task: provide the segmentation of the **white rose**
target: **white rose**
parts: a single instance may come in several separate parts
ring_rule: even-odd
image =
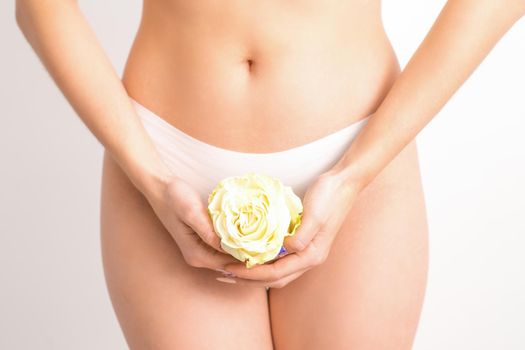
[[[300,224],[303,210],[301,199],[295,194],[290,186],[284,186],[279,179],[267,175],[250,172],[242,176],[234,176],[222,179],[208,197],[208,211],[212,220],[215,231],[221,239],[221,247],[235,258],[246,263],[246,267],[249,268],[257,264],[262,264],[277,257],[283,244],[285,237],[293,235]]]

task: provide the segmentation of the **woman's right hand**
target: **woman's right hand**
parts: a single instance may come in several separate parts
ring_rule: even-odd
[[[223,272],[225,264],[240,262],[222,249],[220,245],[220,238],[215,232],[206,207],[199,195],[187,182],[176,176],[172,176],[155,195],[146,196],[155,213],[176,242],[187,264],[194,267],[207,268]]]

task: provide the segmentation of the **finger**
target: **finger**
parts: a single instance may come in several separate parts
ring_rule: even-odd
[[[315,236],[306,249],[301,252],[288,254],[272,263],[267,263],[248,268],[242,263],[229,264],[225,266],[225,270],[232,273],[238,277],[248,279],[269,282],[281,279],[305,268],[319,264],[323,262],[327,255],[329,241],[327,235],[323,232]]]
[[[221,272],[226,272],[225,267],[229,264],[234,264],[240,261],[228,254],[222,253],[217,251],[210,248],[206,248],[206,252],[204,258],[204,263],[202,267],[215,270]]]
[[[296,231],[294,235],[285,237],[284,242],[284,246],[286,250],[290,253],[299,252],[303,251],[308,245],[321,227],[320,221],[314,215],[306,213],[301,219],[301,222]]]
[[[310,264],[306,254],[296,253],[289,254],[279,259],[273,263],[268,264],[256,265],[248,269],[243,263],[226,264],[225,270],[232,273],[236,276],[242,278],[267,282],[275,281],[310,266]]]
[[[229,254],[220,252],[207,245],[197,234],[190,229],[185,232],[182,232],[178,237],[177,244],[185,256],[186,260],[190,260],[188,263],[193,266],[218,270],[224,270],[226,265],[240,262],[236,258]],[[189,258],[185,255],[189,256]]]
[[[303,274],[311,268],[305,268],[281,279],[274,281],[269,282],[246,279],[241,278],[237,277],[227,277],[221,276],[216,278],[219,282],[224,283],[228,283],[246,286],[262,288],[281,288],[287,285],[294,280],[298,278]]]
[[[215,233],[214,228],[208,213],[207,209],[200,204],[196,210],[191,214],[186,224],[193,229],[198,236],[207,244],[214,249],[221,252],[225,253],[220,244],[220,237]]]

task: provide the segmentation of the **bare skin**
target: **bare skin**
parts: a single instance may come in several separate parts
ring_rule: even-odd
[[[272,349],[272,337],[276,349],[363,348],[408,348],[413,338],[422,304],[427,268],[427,227],[415,141],[362,194],[341,228],[328,261],[286,288],[268,290],[215,282],[216,273],[188,266],[143,199],[109,157],[105,159],[102,218],[102,238],[106,274],[113,303],[130,346],[137,349],[198,348],[229,348]],[[336,2],[289,5],[280,2],[229,6],[204,2],[145,1],[143,19],[124,72],[123,82],[129,95],[180,129],[193,136],[220,147],[248,152],[271,152],[289,148],[321,137],[372,113],[399,73],[399,66],[379,17],[379,2],[346,1],[340,6]],[[228,324],[226,330],[217,324]],[[285,125],[299,125],[292,129]]]
[[[71,0],[17,0],[17,23],[80,117],[105,146],[101,196],[101,242],[107,289],[130,349],[323,349],[408,349],[412,346],[424,297],[428,263],[428,228],[414,136],[435,114],[512,24],[525,13],[524,1],[450,0],[437,26],[402,73],[382,27],[379,1],[284,2],[280,1],[214,3],[210,1],[145,0],[142,21],[121,83]],[[190,254],[202,246],[188,241],[192,228],[180,224],[183,218],[203,238],[207,229],[195,211],[187,213],[188,202],[168,197],[184,198],[184,189],[169,177],[130,106],[128,94],[186,133],[220,147],[247,152],[270,152],[285,149],[322,137],[374,112],[374,116],[329,176],[359,191],[341,225],[332,235],[330,253],[313,265],[301,254],[296,268],[309,270],[291,277],[283,273],[293,253],[274,264],[273,278],[261,277],[271,266],[246,272],[238,268],[237,285],[215,281],[219,274],[211,269],[228,263],[225,256],[209,252],[198,259]],[[315,232],[300,231],[288,244],[291,251],[302,253],[298,239],[313,240]],[[276,284],[268,292],[247,282]]]
[[[129,56],[122,79],[128,94],[178,128],[195,137],[220,147],[248,152],[271,152],[289,148],[316,139],[350,124],[374,111],[399,73],[399,65],[381,23],[379,1],[366,2],[353,0],[348,1],[302,2],[296,4],[281,1],[216,3],[208,1],[146,1],[140,27]]]
[[[416,159],[415,146],[410,146],[369,186],[363,191],[337,236],[327,261],[283,288],[270,288],[267,295],[265,288],[222,283],[215,280],[218,274],[211,270],[194,268],[186,264],[176,245],[150,209],[149,205],[113,160],[106,155],[104,162],[102,197],[102,245],[107,284],[116,313],[131,349],[225,349],[238,348],[261,349],[344,349],[348,348],[371,349],[409,349],[413,340],[420,313],[426,281],[428,253],[426,219]]]

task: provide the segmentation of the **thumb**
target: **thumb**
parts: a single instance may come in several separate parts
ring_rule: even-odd
[[[306,214],[301,218],[301,222],[298,227],[294,235],[286,237],[283,244],[285,248],[289,253],[300,252],[306,248],[320,229],[321,227],[321,223],[316,216]]]

